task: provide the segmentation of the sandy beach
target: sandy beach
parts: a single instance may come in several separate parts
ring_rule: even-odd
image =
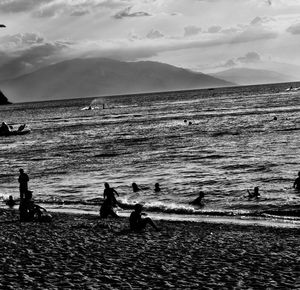
[[[53,223],[19,223],[17,212],[13,213],[6,210],[1,210],[0,220],[1,224],[1,246],[0,259],[1,263],[0,288],[5,289],[166,289],[170,288],[179,289],[300,289],[300,229],[283,229],[253,226],[243,226],[202,223],[157,221],[160,231],[158,232],[151,228],[141,233],[133,233],[128,230],[128,218],[102,220],[95,216],[53,213]]]

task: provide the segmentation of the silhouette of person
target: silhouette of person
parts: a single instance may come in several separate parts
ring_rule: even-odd
[[[203,201],[204,195],[205,195],[203,191],[200,191],[199,194],[199,196],[189,204],[198,205],[203,205]]]
[[[298,190],[300,190],[300,170],[298,173],[298,177],[296,178],[294,182],[293,187],[294,188]]]
[[[27,174],[26,174],[22,168],[20,169],[19,170],[20,174],[18,180],[19,183],[20,197],[21,202],[24,199],[25,195],[28,191],[28,186],[29,178]]]
[[[11,209],[15,206],[16,203],[12,196],[10,195],[8,200],[6,201],[6,205],[9,206],[10,210]]]
[[[160,192],[161,191],[159,183],[155,183],[155,186],[154,191],[156,192]]]
[[[147,224],[149,224],[155,229],[158,231],[159,230],[158,228],[152,220],[150,217],[142,218],[142,215],[147,215],[144,213],[142,213],[143,206],[140,204],[135,204],[134,209],[134,210],[131,214],[129,220],[130,225],[130,229],[134,231],[139,232],[145,229]]]
[[[260,187],[254,187],[254,191],[252,192],[251,192],[248,190],[247,189],[248,193],[248,197],[249,199],[254,198],[258,199],[260,197],[259,188]]]
[[[2,122],[0,129],[2,133],[9,133],[10,131],[10,129],[6,122]]]
[[[118,216],[114,210],[114,206],[115,208],[117,204],[118,206],[118,202],[116,199],[115,194],[119,196],[118,192],[114,189],[110,187],[108,183],[105,183],[104,185],[105,187],[103,195],[104,199],[102,206],[101,204],[100,213],[100,217],[105,218],[109,216],[107,215],[110,215],[114,217],[118,217]]]
[[[18,130],[19,132],[24,130],[24,129],[26,126],[26,124],[23,124],[19,126]]]
[[[47,210],[42,207],[38,205],[36,205],[32,199],[32,193],[31,191],[27,191],[25,195],[25,197],[20,204],[19,210],[20,216],[20,221],[33,221],[37,218],[37,221],[45,221],[47,220],[43,220],[42,216],[42,212]],[[48,222],[51,217],[51,216],[47,215]]]
[[[132,186],[133,192],[137,192],[141,190],[140,189],[136,183],[132,183]]]

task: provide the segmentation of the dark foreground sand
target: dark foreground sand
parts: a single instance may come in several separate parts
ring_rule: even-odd
[[[300,229],[279,229],[262,227],[183,222],[173,222],[159,221],[160,233],[150,229],[142,233],[132,233],[126,230],[128,226],[127,219],[101,220],[93,216],[53,214],[54,218],[52,224],[30,223],[19,223],[16,217],[1,209],[0,216],[1,231],[0,270],[0,289],[166,289],[170,288],[181,289],[300,289]]]

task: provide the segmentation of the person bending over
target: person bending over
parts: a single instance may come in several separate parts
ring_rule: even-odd
[[[147,217],[146,218],[142,218],[142,215],[147,215],[144,213],[142,213],[143,206],[140,204],[136,204],[134,207],[134,211],[131,213],[129,221],[130,223],[130,229],[136,232],[139,232],[145,229],[147,224],[150,224],[154,229],[158,231],[159,230],[151,218]]]

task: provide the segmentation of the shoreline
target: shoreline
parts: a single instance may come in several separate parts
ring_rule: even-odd
[[[300,254],[299,240],[300,234],[299,229],[274,228],[268,227],[188,222],[184,221],[155,221],[161,230],[157,232],[150,227],[141,233],[129,232],[128,218],[110,219],[100,219],[96,216],[77,214],[53,213],[53,221],[49,223],[21,223],[15,219],[8,219],[11,211],[1,211],[1,230],[2,230],[0,259],[4,265],[0,271],[0,287],[7,289],[150,289],[252,289],[297,289],[300,285],[298,262]]]

